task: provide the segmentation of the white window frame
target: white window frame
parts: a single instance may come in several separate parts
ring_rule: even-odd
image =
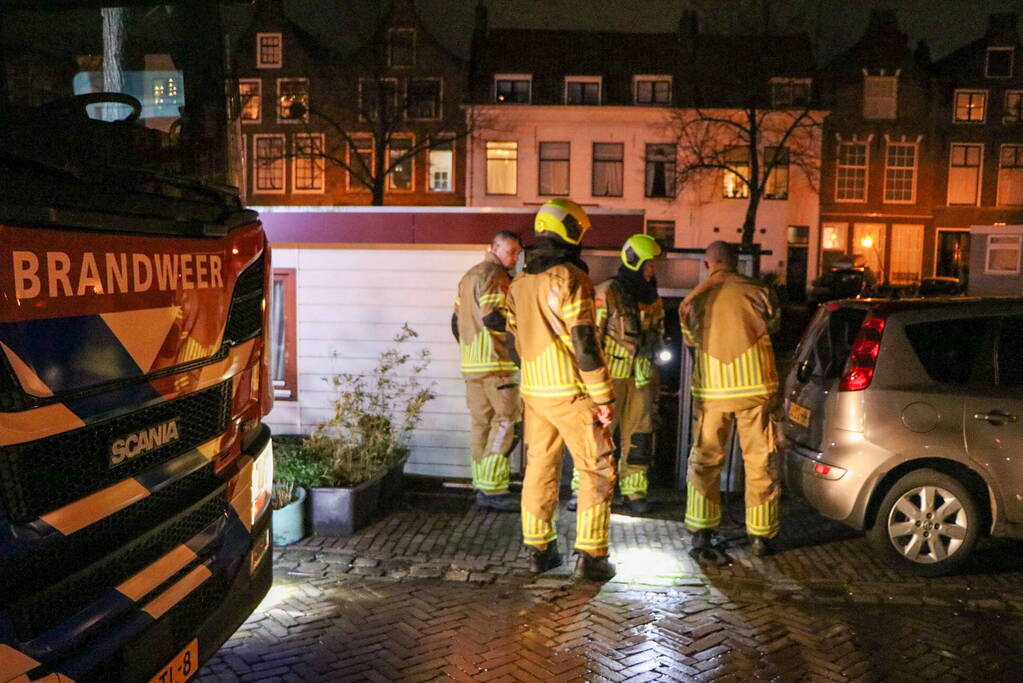
[[[897,75],[887,76],[869,74],[864,76],[863,89],[863,118],[867,120],[895,120],[898,116],[898,99],[899,87]],[[868,115],[868,107],[867,84],[871,81],[882,81],[889,82],[893,85],[892,104],[892,116],[878,116]]]
[[[1023,90],[1017,89],[1007,89],[1003,101],[1004,112],[1002,120],[1003,123],[1019,123],[1023,122]],[[1014,96],[1020,100],[1020,108],[1015,114],[1010,106],[1009,99]]]
[[[1023,254],[1023,235],[1015,234],[988,234],[985,246],[985,254],[984,273],[992,275],[1015,275],[1020,273],[1020,266],[1021,254]],[[1017,254],[1016,265],[1014,269],[992,269],[989,267],[992,248],[992,240],[995,238],[1007,238],[1013,241],[1015,246],[998,246],[995,250],[1015,250]]]
[[[867,203],[869,196],[869,192],[870,146],[870,142],[865,140],[839,140],[836,152],[835,183],[834,197],[836,203]],[[864,173],[864,185],[862,198],[839,198],[839,192],[840,168],[862,168]],[[841,145],[851,145],[862,145],[864,148],[864,163],[862,166],[856,165],[841,164]]]
[[[303,124],[309,122],[309,105],[308,103],[311,98],[309,79],[304,77],[284,77],[276,79],[276,95],[274,103],[275,107],[276,120],[278,124],[286,125]],[[280,103],[281,95],[281,85],[286,82],[302,82],[305,84],[307,104],[305,114],[300,118],[281,118],[281,111]]]
[[[442,77],[411,77],[406,80],[405,98],[406,104],[404,114],[406,119],[414,121],[433,121],[440,120],[443,116],[444,80]],[[437,104],[435,116],[431,117],[414,117],[410,115],[411,103],[409,89],[413,81],[434,81],[439,83]]]
[[[1022,168],[1017,166],[1011,167],[1005,167],[1003,164],[1003,154],[1006,147],[1014,147],[1023,149],[1023,142],[1019,143],[1004,143],[999,146],[998,155],[998,174],[996,186],[997,188],[996,206],[1017,207],[1023,206],[1023,204],[1003,204],[1002,187],[1001,177],[1003,169],[1008,168]]]
[[[318,149],[322,152],[325,148],[325,137],[323,133],[296,133],[293,137],[293,149],[292,168],[292,194],[321,194],[325,193],[326,177],[326,160],[322,157],[299,157],[299,138],[318,139]],[[298,180],[299,176],[298,170],[300,162],[304,163],[319,164],[320,168],[319,179],[319,186],[315,188],[299,188]]]
[[[252,171],[253,175],[252,180],[253,194],[275,194],[282,195],[287,193],[287,168],[285,156],[273,163],[280,164],[282,181],[280,189],[263,189],[259,187],[259,178],[258,171],[260,162],[260,158],[258,152],[258,141],[262,139],[279,139],[281,142],[281,147],[282,153],[286,153],[286,136],[283,134],[255,134],[252,136],[253,140],[253,151],[252,153],[253,165]]]
[[[773,77],[770,79],[771,97],[771,103],[773,108],[802,108],[809,107],[811,97],[812,79],[808,78]],[[794,84],[801,84],[806,86],[807,95],[805,104],[793,104],[791,86]],[[776,98],[776,85],[789,85],[789,94],[788,101],[783,102]]]
[[[673,77],[669,74],[641,74],[633,76],[633,104],[640,106],[660,106],[671,107],[673,99]],[[638,97],[639,83],[657,83],[659,82],[668,82],[668,101],[664,103],[654,101],[648,102],[639,102]],[[653,96],[654,91],[653,86],[651,92]]]
[[[998,47],[988,47],[985,56],[985,77],[989,79],[1011,79],[1014,74],[1014,52],[1015,48],[1010,46],[1002,46]],[[1010,54],[1009,63],[1009,74],[1005,76],[994,76],[990,75],[990,56],[992,52],[1007,52]]]
[[[457,156],[456,152],[457,140],[451,139],[450,143],[451,147],[451,162],[449,182],[449,189],[441,190],[432,188],[432,168],[430,164],[430,153],[434,151],[442,151],[435,147],[431,147],[426,150],[426,158],[425,162],[427,167],[426,188],[426,193],[434,193],[441,194],[454,192],[456,185],[456,168]],[[446,133],[441,133],[434,136],[435,139],[439,138],[442,139],[453,136]]]
[[[893,141],[888,141],[885,146],[885,155],[884,178],[882,197],[882,203],[889,204],[915,204],[917,195],[919,160],[919,143],[915,142]],[[890,167],[891,148],[899,146],[914,147],[912,174],[912,187],[911,198],[908,200],[898,200],[888,199],[889,181],[888,169],[900,169],[904,170],[908,168],[904,166]]]
[[[518,154],[519,150],[519,142],[516,140],[485,140],[483,144],[484,158],[484,194],[490,196],[518,196],[518,184],[519,176],[518,172],[519,158]],[[490,177],[489,168],[489,143],[498,144],[515,144],[515,155],[514,163],[515,173],[514,183],[515,187],[513,192],[491,192],[489,184]]]
[[[580,76],[565,76],[563,80],[563,104],[568,105],[568,89],[570,84],[597,84],[597,104],[593,104],[579,103],[571,106],[601,106],[603,99],[602,76]]]
[[[274,69],[282,67],[283,59],[283,38],[281,33],[277,32],[261,32],[256,34],[256,38],[255,47],[256,51],[255,60],[257,69]],[[278,59],[274,62],[264,62],[262,59],[262,42],[264,37],[268,38],[272,37],[276,37],[278,44]]]
[[[394,83],[394,101],[392,104],[396,110],[398,106],[399,84],[397,78],[391,78],[386,78],[374,79],[360,78],[358,82],[358,116],[360,121],[367,121],[371,120],[364,115],[363,100],[363,83],[390,82]],[[377,115],[379,117],[379,110]]]
[[[243,125],[250,124],[258,124],[262,123],[263,100],[262,83],[262,78],[242,78],[238,80],[239,86],[239,119]],[[244,97],[241,92],[241,84],[256,84],[258,92],[258,103],[257,112],[258,116],[254,119],[247,119],[242,116],[245,110],[245,104]]]
[[[366,140],[370,142],[369,148],[370,156],[369,164],[371,173],[375,162],[375,158],[376,150],[373,136],[368,134],[350,134],[351,141]],[[350,192],[370,192],[370,189],[366,187],[360,182],[353,182],[352,177],[352,173],[350,170],[346,172],[346,190]],[[358,155],[358,151],[352,148],[354,147],[346,141],[346,157],[350,168],[355,166],[354,162],[353,155]]]
[[[388,30],[387,41],[387,61],[389,68],[408,69],[415,67],[417,54],[417,32],[415,28],[411,27],[393,27]],[[392,36],[398,33],[412,33],[411,57],[410,64],[397,65],[393,63],[392,56],[393,41]]]
[[[978,206],[981,202],[981,190],[983,186],[983,172],[985,145],[981,143],[951,142],[949,148],[949,163],[947,168],[949,179],[951,175],[952,163],[952,151],[956,146],[973,147],[980,148],[980,154],[978,163],[977,180],[975,192],[975,202],[972,204],[953,204],[950,202],[951,190],[951,182],[946,181],[947,188],[946,205],[951,206]]]
[[[393,171],[388,173],[386,177],[386,191],[401,194],[406,194],[416,192],[416,173],[415,154],[407,160],[410,165],[410,185],[408,189],[401,189],[396,187],[392,184],[393,180]],[[391,140],[398,139],[409,140],[410,145],[409,149],[414,148],[416,143],[414,134],[396,134],[391,137]],[[388,143],[386,165],[389,168],[391,164],[391,145]]]
[[[955,89],[952,110],[953,118],[953,122],[957,124],[969,124],[976,125],[985,123],[988,110],[988,99],[989,91],[985,89]],[[981,95],[983,99],[982,112],[982,116],[979,120],[975,119],[958,119],[959,99],[961,95],[968,96]]]
[[[494,75],[492,85],[492,102],[499,104],[532,104],[532,92],[533,78],[532,74],[501,73]],[[529,86],[527,100],[525,103],[511,102],[506,103],[498,101],[497,96],[497,84],[502,81],[527,81]]]

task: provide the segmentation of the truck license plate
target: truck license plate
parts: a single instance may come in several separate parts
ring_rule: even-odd
[[[199,664],[197,639],[193,639],[190,643],[169,662],[163,669],[150,679],[150,683],[182,683],[190,679],[197,672]]]
[[[794,402],[790,402],[789,409],[789,417],[795,423],[804,427],[809,427],[811,412],[809,409]]]

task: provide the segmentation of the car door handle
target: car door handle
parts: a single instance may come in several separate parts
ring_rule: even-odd
[[[1018,421],[1018,417],[1015,415],[1003,413],[999,411],[994,411],[989,413],[977,413],[973,415],[973,419],[977,420],[986,421],[993,425],[998,426],[1007,423],[1014,423]]]

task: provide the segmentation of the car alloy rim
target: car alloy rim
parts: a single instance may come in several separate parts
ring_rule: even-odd
[[[887,526],[890,540],[899,553],[910,561],[923,564],[930,564],[945,560],[956,553],[966,538],[969,521],[961,501],[952,492],[937,486],[921,486],[907,491],[895,503],[889,512]]]

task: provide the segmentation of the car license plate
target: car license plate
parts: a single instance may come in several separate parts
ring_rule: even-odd
[[[795,423],[804,427],[809,427],[811,412],[809,409],[794,402],[790,402],[789,409],[789,418]]]
[[[199,664],[197,639],[193,639],[190,643],[169,662],[163,669],[150,679],[150,683],[182,683],[190,679],[197,672]]]

